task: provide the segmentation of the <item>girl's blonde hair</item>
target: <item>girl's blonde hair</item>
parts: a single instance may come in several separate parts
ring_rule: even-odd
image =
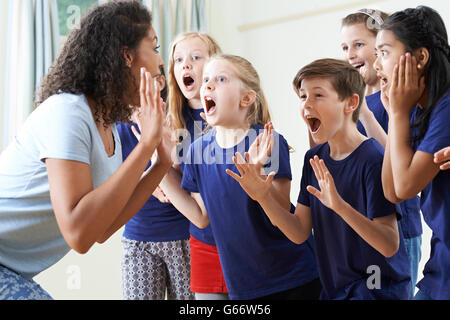
[[[169,91],[168,99],[169,109],[169,114],[171,114],[173,119],[174,129],[186,129],[186,123],[183,116],[183,106],[185,98],[177,83],[174,72],[174,52],[177,44],[188,39],[197,38],[203,41],[207,47],[209,56],[210,57],[218,53],[221,53],[221,49],[216,41],[212,37],[205,33],[193,32],[179,34],[173,41],[171,47],[169,59],[168,81]]]
[[[256,94],[255,102],[250,106],[247,118],[248,123],[251,125],[257,124],[263,126],[271,120],[268,104],[260,84],[260,79],[257,72],[251,63],[243,57],[226,54],[217,54],[211,58],[208,62],[209,63],[214,60],[224,60],[230,63],[234,68],[235,73],[246,89],[253,90]]]

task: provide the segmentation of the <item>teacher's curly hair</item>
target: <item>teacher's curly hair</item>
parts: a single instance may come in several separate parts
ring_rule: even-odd
[[[123,56],[124,48],[136,50],[140,42],[147,34],[151,26],[152,18],[148,10],[139,1],[120,1],[109,3],[94,7],[80,22],[80,27],[71,32],[59,56],[43,80],[36,95],[35,108],[51,96],[60,93],[85,94],[95,101],[94,117],[97,122],[102,117],[105,124],[121,121],[128,121],[133,110],[128,104],[127,94],[138,92],[138,80],[132,74]]]

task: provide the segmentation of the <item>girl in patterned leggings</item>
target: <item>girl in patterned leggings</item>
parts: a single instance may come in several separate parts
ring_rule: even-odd
[[[161,189],[158,187],[138,213],[126,224],[122,240],[123,248],[122,271],[123,298],[129,300],[161,300],[166,298],[170,300],[193,300],[194,296],[189,287],[190,277],[189,221],[170,204]],[[138,142],[132,129],[137,127],[127,123],[121,123],[117,125],[122,145],[122,158],[126,159]],[[157,77],[161,91],[161,97],[166,101],[167,91],[163,66],[160,70],[161,74]]]

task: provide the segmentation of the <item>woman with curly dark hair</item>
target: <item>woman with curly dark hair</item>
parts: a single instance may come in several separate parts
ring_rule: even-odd
[[[0,156],[0,299],[46,299],[51,298],[32,278],[58,261],[71,249],[84,254],[96,242],[103,243],[136,213],[150,196],[172,164],[170,153],[175,144],[171,140],[172,127],[170,121],[165,121],[165,105],[159,95],[159,88],[153,78],[158,75],[162,61],[158,53],[157,38],[151,24],[151,14],[138,2],[109,2],[95,8],[80,22],[80,28],[72,32],[58,58],[43,81],[36,100],[36,109],[28,118],[17,136]],[[135,108],[141,126],[141,140],[123,164],[121,146],[115,123],[128,120]],[[149,170],[143,173],[155,149],[159,157]]]

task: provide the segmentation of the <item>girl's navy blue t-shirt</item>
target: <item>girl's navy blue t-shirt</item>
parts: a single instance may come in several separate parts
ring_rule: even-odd
[[[450,300],[450,170],[442,170],[435,177],[421,192],[421,207],[424,220],[433,232],[431,240],[431,255],[424,268],[423,275],[423,279],[416,285],[423,291],[434,299],[441,300]],[[431,113],[427,130],[422,140],[411,144],[415,152],[419,151],[428,153],[432,155],[443,148],[450,145],[450,128],[449,124],[450,114],[450,94],[446,94],[436,105]],[[417,106],[412,110],[411,124],[413,124],[423,111]],[[411,136],[414,137],[417,133],[417,127],[411,128]]]
[[[200,193],[205,204],[218,250],[227,288],[231,299],[253,299],[297,287],[312,281],[318,277],[312,238],[300,245],[294,244],[276,227],[270,221],[258,203],[250,198],[238,183],[225,172],[227,168],[238,173],[232,159],[237,150],[243,155],[263,129],[261,126],[253,126],[244,139],[233,148],[223,149],[216,142],[214,129],[210,130],[191,145],[189,158],[191,163],[185,162],[182,187],[191,192]],[[275,178],[291,178],[288,146],[286,141],[279,133],[274,133],[275,141],[270,161],[265,168],[267,173],[272,171],[276,173]]]

